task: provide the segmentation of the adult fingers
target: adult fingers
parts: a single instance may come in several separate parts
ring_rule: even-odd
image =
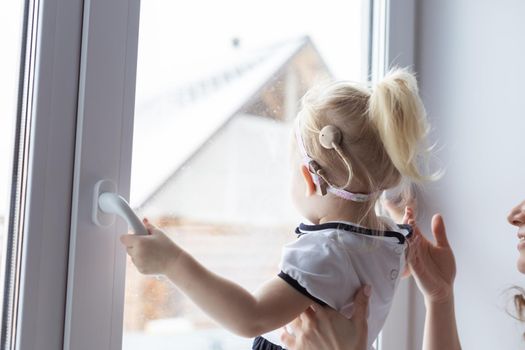
[[[358,290],[354,296],[354,312],[352,318],[354,321],[365,325],[367,321],[369,300],[371,295],[372,290],[370,285],[365,285]]]
[[[321,324],[325,322],[329,319],[331,308],[326,306],[322,306],[316,303],[310,306],[310,309],[314,312],[314,316]],[[332,310],[336,312],[338,311]]]
[[[419,229],[416,225],[414,220],[410,219],[409,222],[413,229],[412,235],[408,238],[408,245],[405,254],[406,261],[408,262],[407,266],[414,260],[416,255],[421,248],[421,242],[424,237],[422,235]],[[407,277],[410,276],[410,272],[407,268],[403,273],[403,277]]]
[[[420,276],[425,273],[426,267],[423,261],[423,259],[421,255],[420,249],[416,249],[409,262],[409,266],[411,270],[412,274],[416,279]]]
[[[404,224],[408,224],[409,222],[409,220],[414,219],[413,210],[412,208],[407,206],[405,209],[403,218],[402,223]]]
[[[432,226],[432,232],[437,243],[438,247],[450,247],[450,245],[447,237],[445,225],[443,218],[440,214],[437,214],[433,216],[432,221],[431,228]]]
[[[288,325],[294,333],[295,333],[301,329],[302,327],[302,321],[300,317],[298,316],[291,322]]]
[[[317,316],[315,311],[310,307],[309,307],[303,312],[302,312],[300,316],[301,322],[306,323],[304,322],[314,323],[316,322],[316,318]]]
[[[414,218],[409,218],[408,223],[412,228],[412,234],[409,239],[409,240],[413,240],[417,238],[417,237],[421,237],[423,236],[419,227],[416,222]]]
[[[315,313],[312,309],[308,308],[300,314],[298,318],[299,318],[302,324],[302,328],[308,332],[308,330],[315,329],[316,327],[316,318]]]
[[[421,233],[416,233],[416,229],[412,235],[408,240],[408,245],[406,251],[406,257],[407,261],[410,261],[412,257],[416,254],[421,245]]]
[[[296,345],[296,339],[294,335],[290,333],[286,327],[283,327],[282,329],[283,331],[280,338],[281,338],[282,343],[289,349],[292,350],[294,350]]]
[[[401,278],[405,279],[411,276],[411,271],[410,267],[408,263],[407,262],[404,266],[403,271],[401,275]]]

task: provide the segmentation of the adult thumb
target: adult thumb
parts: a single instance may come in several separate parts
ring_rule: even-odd
[[[443,217],[439,214],[437,214],[433,216],[431,225],[433,234],[437,244],[440,247],[450,247],[447,236],[446,231],[445,225]]]
[[[360,288],[354,295],[354,310],[352,318],[355,322],[362,324],[367,324],[368,310],[369,302],[371,294],[371,286],[365,285]]]

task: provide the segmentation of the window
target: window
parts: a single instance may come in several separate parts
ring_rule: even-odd
[[[68,1],[57,6],[57,1],[8,1],[0,5],[2,46],[1,62],[0,145],[0,189],[3,221],[2,292],[1,349],[54,349],[62,347],[64,335],[64,321],[72,186],[75,145],[75,123],[78,93],[78,55],[82,8],[77,0]]]
[[[212,270],[252,290],[276,274],[282,245],[295,238],[294,229],[300,219],[291,204],[288,187],[288,145],[290,141],[290,126],[297,113],[301,96],[315,83],[336,78],[360,80],[362,76],[361,1],[333,0],[320,6],[316,3],[267,1],[262,3],[198,1],[189,3],[156,0],[141,3],[134,137],[131,179],[131,202],[141,216],[146,216]],[[178,347],[196,349],[247,349],[252,341],[235,336],[217,326],[167,280],[140,275],[128,259],[125,304],[123,350],[141,349],[147,344],[156,348]]]
[[[127,226],[120,219],[110,226],[97,226],[93,221],[95,184],[103,178],[116,182],[118,193],[129,199],[138,212],[153,219],[209,267],[251,289],[275,273],[281,244],[295,237],[290,233],[298,220],[287,199],[287,148],[290,121],[298,110],[297,99],[316,81],[333,78],[362,80],[368,73],[370,48],[361,49],[368,36],[373,2],[334,0],[317,4],[266,2],[255,5],[240,1],[179,3],[162,0],[144,1],[141,8],[138,0],[45,0],[30,0],[25,6],[24,40],[23,83],[24,98],[31,97],[31,103],[25,105],[26,134],[24,215],[18,257],[19,286],[12,306],[20,311],[12,316],[17,330],[6,349],[133,349],[143,344],[198,349],[243,349],[250,341],[231,336],[215,326],[164,280],[139,276],[131,266],[126,270],[126,254],[118,239]],[[153,163],[158,171],[151,174],[146,166]]]

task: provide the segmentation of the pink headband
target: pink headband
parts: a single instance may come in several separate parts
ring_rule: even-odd
[[[372,194],[355,193],[347,191],[343,189],[337,188],[320,177],[316,171],[321,168],[320,167],[317,162],[309,156],[304,145],[302,137],[298,123],[295,128],[295,133],[298,146],[302,156],[304,165],[306,165],[311,173],[315,184],[318,190],[318,194],[324,195],[328,191],[336,196],[346,200],[357,202],[365,202],[369,200]],[[326,190],[322,187],[329,186]]]

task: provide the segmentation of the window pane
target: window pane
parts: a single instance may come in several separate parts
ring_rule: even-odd
[[[333,0],[321,3],[285,2],[273,0],[257,3],[233,0],[217,2],[212,1],[176,2],[164,0],[142,1],[134,139],[131,202],[141,216],[146,216],[210,269],[252,290],[276,274],[282,245],[295,238],[294,229],[300,219],[288,197],[288,145],[290,141],[290,125],[298,109],[298,101],[307,89],[317,82],[335,78],[357,80],[361,79],[361,0]],[[251,340],[232,335],[215,324],[165,279],[141,276],[128,260],[125,306],[123,349],[132,350],[148,347],[159,349],[244,349],[250,348]]]
[[[18,156],[23,154],[24,134],[25,129],[22,124],[21,103],[22,82],[19,81],[20,71],[22,40],[22,32],[25,1],[7,1],[0,3],[0,42],[2,46],[2,53],[0,57],[0,107],[0,239],[2,243],[0,254],[1,265],[3,269],[0,292],[0,298],[2,302],[1,347],[8,349],[14,331],[12,321],[15,313],[13,300],[16,296],[18,285],[17,281],[19,240],[17,227],[20,222],[21,186],[23,179],[23,167]]]

